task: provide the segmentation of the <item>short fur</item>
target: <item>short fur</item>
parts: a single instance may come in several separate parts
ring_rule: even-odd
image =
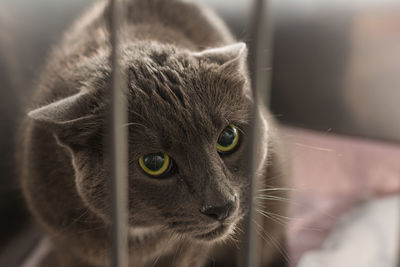
[[[226,26],[209,9],[191,1],[177,0],[126,0],[125,14],[126,22],[120,30],[122,46],[122,65],[128,88],[126,95],[129,105],[129,180],[129,236],[130,266],[205,266],[210,252],[223,251],[214,258],[232,267],[233,253],[227,258],[219,257],[228,251],[237,252],[234,247],[217,242],[240,237],[241,220],[247,212],[249,174],[245,159],[246,149],[251,142],[248,135],[252,102],[246,64],[247,50],[243,43],[236,43]],[[34,101],[36,109],[30,112],[22,128],[23,140],[22,185],[27,202],[32,212],[48,232],[54,242],[54,251],[46,259],[42,266],[109,266],[109,209],[108,166],[103,149],[103,139],[108,105],[107,92],[110,87],[109,43],[107,25],[108,5],[101,1],[75,23],[52,54],[42,74]],[[267,111],[259,110],[261,120],[260,137],[262,141],[257,154],[258,181],[264,188],[282,188],[284,184],[275,128]],[[147,177],[137,164],[139,156],[160,151],[168,153],[175,162],[177,167],[169,177],[158,179]],[[230,155],[220,155],[216,149],[216,141],[221,132],[230,123],[240,128],[240,146]],[[263,266],[267,266],[277,253],[276,243],[282,234],[282,225],[266,217],[263,228],[273,240],[263,241]],[[237,202],[230,216],[221,223],[199,212],[203,205],[219,203],[236,197]],[[282,201],[262,202],[267,212],[281,215],[286,212]],[[211,231],[220,226],[220,232]],[[283,192],[274,196],[285,197]]]

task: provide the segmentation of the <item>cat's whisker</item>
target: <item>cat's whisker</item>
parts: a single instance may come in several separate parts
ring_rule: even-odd
[[[130,109],[130,112],[135,116],[138,118],[139,118],[143,121],[146,121],[146,119],[143,115],[138,112],[137,112],[132,109]]]
[[[70,227],[74,224],[76,223],[83,217],[87,214],[89,213],[89,208],[85,208],[85,209],[77,218],[73,219],[71,223],[67,226],[66,226],[65,230],[66,229]]]
[[[274,215],[262,213],[261,211],[258,211],[261,215],[283,226],[286,226],[294,221],[299,221],[302,219],[296,218],[289,218],[286,222],[285,219],[279,218],[275,218],[273,217],[277,215]],[[320,228],[308,227],[296,226],[295,228],[299,229],[313,231],[320,232],[323,230]]]
[[[293,218],[286,216],[270,212],[266,211],[256,208],[257,211],[268,214],[268,215],[273,216],[280,218],[284,220],[295,220],[295,218]]]
[[[284,178],[286,174],[282,173],[283,174],[279,174],[272,176],[271,176],[266,179],[265,178],[265,182],[271,183],[269,182],[273,181],[277,179],[281,179]]]
[[[236,227],[235,230],[236,230],[240,233],[238,234],[244,234],[244,232],[240,227]]]
[[[278,220],[282,222],[282,224],[286,224],[293,223],[297,221],[301,221],[303,219],[301,218],[297,218],[285,216],[279,214],[268,212],[267,211],[256,208],[257,213],[258,212],[265,217],[270,219],[272,220],[271,216],[272,217],[276,217],[276,220]],[[297,226],[294,228],[305,230],[320,232],[324,230],[320,228],[310,227]]]
[[[269,188],[259,189],[258,191],[262,192],[269,191],[267,192],[272,191],[297,191],[300,189],[293,188],[283,187],[281,188]]]
[[[268,198],[275,199],[286,200],[290,200],[290,198],[282,196],[272,195],[269,193],[267,194],[258,194],[254,197],[259,198]]]
[[[179,259],[179,257],[182,253],[183,249],[183,245],[181,245],[180,245],[178,249],[178,250],[175,251],[173,259],[171,266],[175,266],[175,262],[178,257]],[[180,242],[181,244],[184,242],[182,242],[184,238],[184,237],[182,234],[180,237],[181,242]]]
[[[280,245],[278,241],[273,238],[268,232],[264,230],[264,228],[253,219],[252,218],[253,223],[257,226],[256,230],[257,232],[263,240],[267,243],[271,243],[279,252],[291,267],[293,264],[286,250]],[[268,239],[268,240],[266,239],[267,237]]]
[[[265,213],[260,210],[255,210],[258,212],[263,216],[266,218],[271,220],[279,224],[280,225],[285,226],[289,223],[285,221],[282,221],[282,219],[274,217],[271,215],[267,213]]]
[[[309,231],[317,232],[321,232],[325,231],[321,228],[311,227],[298,226],[294,226],[296,227],[292,227],[292,229],[297,229]]]
[[[311,149],[320,151],[329,152],[335,152],[335,150],[330,148],[319,147],[306,144],[303,143],[293,142],[293,144],[298,146]]]
[[[148,127],[143,124],[135,122],[132,122],[124,124],[121,126],[125,128],[125,127],[134,126],[139,126],[145,128],[146,128]]]
[[[73,225],[81,221],[89,223],[91,223],[91,221],[84,220],[80,220],[86,215],[89,214],[90,210],[88,207],[79,215],[79,216],[72,220],[70,224],[69,224],[63,228],[57,233],[54,233],[54,236],[60,236],[70,230],[71,230],[71,227],[75,226]],[[95,220],[94,222],[96,222]]]
[[[174,236],[174,233],[171,233],[167,242],[163,250],[164,253],[165,251],[169,246],[173,236]],[[163,254],[161,254],[157,256],[153,263],[151,267],[157,266],[156,265],[158,261],[162,255]]]
[[[258,195],[260,196],[255,196],[254,199],[256,205],[261,205],[262,203],[265,205],[267,204],[265,203],[269,201],[273,202],[277,202],[286,203],[290,205],[304,207],[304,205],[297,202],[292,199],[288,198],[275,196],[267,195]]]
[[[234,229],[233,230],[234,233],[230,236],[231,240],[231,241],[237,249],[240,249],[240,245],[241,241],[240,236],[242,236],[243,231],[238,227]]]
[[[295,200],[294,199],[276,196],[274,196],[266,194],[267,195],[258,195],[254,197],[256,201],[257,200],[261,200],[274,201],[280,202],[287,203],[291,205],[297,206],[301,208],[307,208],[307,206],[306,205]],[[335,220],[337,219],[336,216],[329,213],[323,211],[319,211],[323,216],[330,219]],[[257,202],[256,205],[261,205],[261,203]]]
[[[161,254],[158,256],[157,256],[153,263],[151,267],[157,266],[156,265],[161,256]]]
[[[294,201],[288,198],[281,197],[268,195],[263,195],[259,196],[255,196],[255,199],[266,200],[278,201],[285,202],[293,204],[297,204]]]

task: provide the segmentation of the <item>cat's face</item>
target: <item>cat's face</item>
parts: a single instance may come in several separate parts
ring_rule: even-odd
[[[126,70],[129,87],[128,99],[129,111],[129,122],[126,126],[129,132],[129,222],[132,227],[157,227],[198,240],[209,241],[221,239],[233,230],[234,226],[245,214],[246,192],[248,185],[248,174],[246,166],[247,129],[251,103],[246,72],[244,66],[247,54],[245,44],[238,44],[196,53],[155,45],[142,49],[126,47],[124,65]],[[58,119],[57,125],[63,127],[62,131],[55,129],[56,136],[60,144],[67,147],[72,153],[77,189],[84,202],[97,214],[107,220],[109,216],[108,173],[108,165],[102,149],[104,122],[104,108],[108,106],[101,92],[107,87],[101,84],[107,84],[105,77],[100,77],[101,82],[94,77],[91,87],[99,87],[88,91],[82,91],[68,100],[63,100],[49,108],[44,107],[29,114],[35,119],[41,121]],[[70,110],[64,121],[60,124],[60,118],[65,110]],[[90,107],[90,114],[82,115],[88,107]]]

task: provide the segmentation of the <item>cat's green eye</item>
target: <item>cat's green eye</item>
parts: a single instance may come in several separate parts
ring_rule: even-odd
[[[238,130],[234,125],[230,124],[223,130],[219,136],[217,143],[217,148],[218,152],[223,153],[227,153],[233,151],[238,144],[239,142],[239,134]]]
[[[157,177],[162,176],[167,174],[171,171],[172,167],[172,161],[170,157],[165,153],[152,153],[145,155],[141,156],[139,159],[139,164],[143,171],[147,174],[151,176]]]

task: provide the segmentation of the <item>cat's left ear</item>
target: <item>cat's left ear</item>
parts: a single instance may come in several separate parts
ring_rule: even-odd
[[[236,67],[242,69],[245,65],[247,61],[247,53],[248,53],[246,44],[242,42],[238,42],[233,44],[217,48],[208,49],[200,52],[195,53],[195,56],[207,61],[211,62],[216,63],[224,67],[229,67],[227,66]]]
[[[95,99],[89,91],[81,91],[71,96],[67,97],[34,110],[30,111],[28,115],[34,122],[52,132],[60,143],[71,148],[84,145],[87,141],[89,137],[93,135],[98,129],[100,124],[98,115],[93,114],[93,109],[96,109],[96,103]]]

